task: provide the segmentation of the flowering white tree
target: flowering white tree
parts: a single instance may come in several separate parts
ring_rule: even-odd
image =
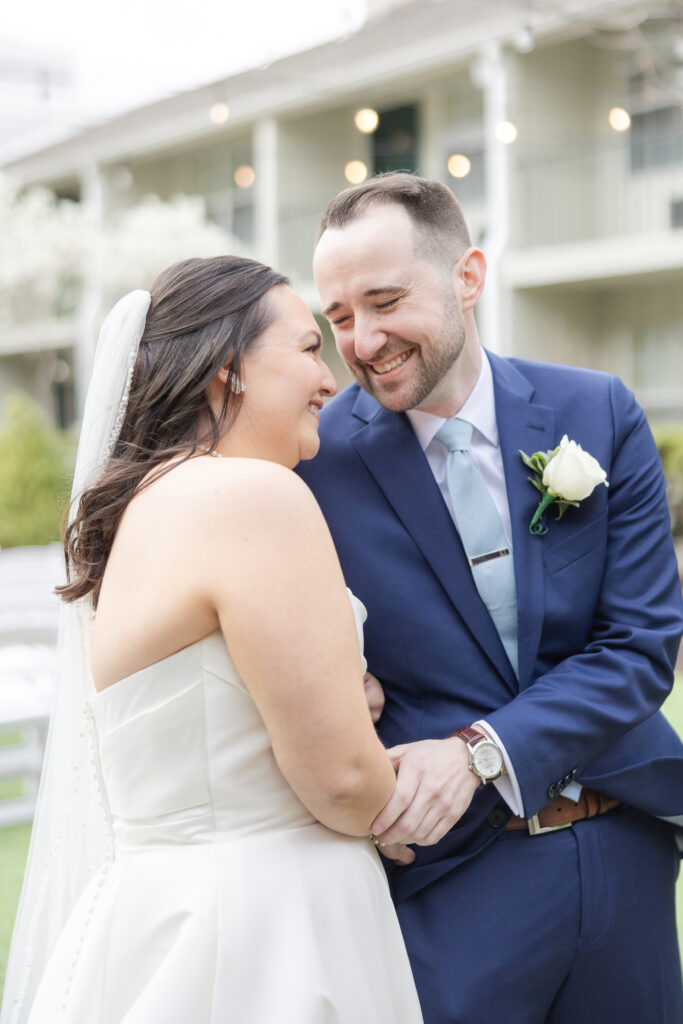
[[[243,245],[217,225],[207,220],[204,200],[198,196],[178,196],[167,202],[150,195],[133,206],[115,213],[101,226],[93,224],[87,207],[79,203],[58,199],[48,189],[34,188],[22,191],[0,174],[0,324],[37,321],[75,310],[87,275],[98,267],[102,304],[107,305],[132,288],[149,288],[157,274],[167,265],[183,258],[231,253],[245,254]]]
[[[75,203],[60,201],[47,189],[35,188],[22,193],[5,177],[0,174],[0,322],[7,323],[29,319],[39,319],[59,311],[64,302],[69,303],[68,292],[82,274],[84,255],[82,209]]]
[[[190,257],[205,257],[229,253],[244,254],[244,247],[220,227],[207,221],[204,200],[198,196],[177,196],[167,203],[154,196],[148,196],[136,205],[120,212],[103,235],[103,284],[107,300],[114,300],[133,288],[149,288],[160,271],[173,262]]]

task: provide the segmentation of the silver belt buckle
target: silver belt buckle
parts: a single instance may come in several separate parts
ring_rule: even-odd
[[[534,836],[546,833],[550,833],[556,831],[568,828],[572,826],[572,822],[568,822],[556,825],[542,826],[540,824],[538,813],[527,819],[527,826],[529,835]]]

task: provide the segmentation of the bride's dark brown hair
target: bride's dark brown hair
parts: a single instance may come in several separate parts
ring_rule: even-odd
[[[277,317],[265,295],[274,285],[287,283],[287,278],[270,268],[246,258],[224,256],[205,259],[189,259],[172,265],[160,274],[151,289],[151,301],[134,369],[126,411],[118,440],[98,481],[81,494],[76,515],[64,533],[67,583],[56,590],[65,601],[74,601],[91,593],[96,605],[102,578],[121,517],[132,497],[169,470],[168,460],[174,457],[191,458],[201,445],[213,449],[225,427],[231,424],[238,412],[242,397],[231,390],[231,380],[240,375],[241,357],[250,345]],[[206,388],[230,357],[231,365],[219,417],[215,416],[206,397]]]

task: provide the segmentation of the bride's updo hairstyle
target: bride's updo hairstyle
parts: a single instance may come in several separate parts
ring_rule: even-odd
[[[228,255],[205,259],[190,259],[174,264],[160,274],[151,289],[151,301],[134,368],[122,429],[99,479],[80,496],[77,513],[64,533],[68,583],[56,590],[65,601],[74,601],[91,593],[95,605],[112,544],[124,511],[132,497],[170,469],[166,462],[173,458],[188,459],[197,453],[200,445],[212,450],[238,413],[242,397],[231,389],[232,378],[240,376],[241,357],[251,344],[273,323],[277,315],[265,295],[275,285],[288,283],[283,274],[252,260]],[[206,397],[206,388],[230,357],[232,367],[224,390],[221,414],[216,418]]]

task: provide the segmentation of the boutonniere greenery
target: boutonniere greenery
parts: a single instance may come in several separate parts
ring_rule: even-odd
[[[544,452],[535,452],[530,456],[520,451],[523,462],[534,474],[527,478],[542,496],[530,523],[529,529],[531,534],[544,535],[548,529],[542,518],[545,511],[552,503],[557,505],[555,520],[560,520],[569,506],[579,507],[579,503],[590,495],[596,487],[602,484],[609,486],[605,472],[595,458],[583,450],[579,444],[564,435],[558,447]]]

